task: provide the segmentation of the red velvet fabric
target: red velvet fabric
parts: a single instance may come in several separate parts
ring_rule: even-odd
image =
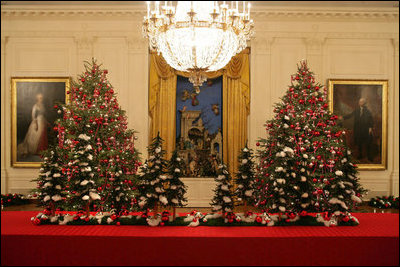
[[[286,227],[210,227],[204,226],[195,228],[185,227],[113,226],[58,226],[50,225],[34,226],[29,219],[38,212],[17,211],[1,212],[1,265],[8,265],[399,265],[399,214],[368,214],[364,213],[354,214],[360,220],[360,225],[355,227],[302,227],[298,226]]]

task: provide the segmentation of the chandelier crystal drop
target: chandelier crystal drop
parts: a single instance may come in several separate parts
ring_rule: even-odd
[[[254,24],[250,17],[250,4],[245,1],[231,1],[229,6],[225,1],[221,4],[217,1],[178,1],[175,7],[171,1],[155,2],[152,9],[149,0],[147,3],[147,16],[144,17],[143,28],[143,33],[145,37],[149,39],[149,45],[151,50],[161,54],[169,65],[178,71],[189,72],[189,81],[196,87],[201,86],[207,78],[205,73],[221,69],[227,65],[233,56],[240,52],[247,47],[247,41],[251,38],[254,33]]]

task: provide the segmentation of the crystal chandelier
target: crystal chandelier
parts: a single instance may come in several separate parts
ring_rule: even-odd
[[[189,72],[189,80],[197,89],[207,80],[205,72],[216,71],[227,65],[232,57],[247,47],[247,42],[253,34],[254,23],[250,18],[250,3],[235,1],[231,1],[230,8],[225,1],[221,4],[217,1],[178,1],[175,8],[171,1],[164,1],[164,5],[160,5],[160,1],[156,1],[152,10],[149,1],[147,3],[147,16],[144,17],[143,28],[143,35],[149,39],[150,49],[162,55],[168,64],[174,69],[185,72]]]

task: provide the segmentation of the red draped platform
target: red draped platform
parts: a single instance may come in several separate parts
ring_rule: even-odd
[[[10,211],[1,213],[1,265],[8,265],[399,265],[399,214],[369,214],[363,213],[355,214],[361,225],[354,227],[304,227],[299,226],[283,227],[209,227],[205,226],[194,228],[174,226],[163,227],[135,226],[58,226],[50,225],[34,226],[29,219],[38,212]]]

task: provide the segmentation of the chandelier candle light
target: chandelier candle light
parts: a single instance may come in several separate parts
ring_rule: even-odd
[[[160,1],[155,1],[153,10],[149,1],[147,1],[147,16],[144,17],[143,28],[143,33],[145,37],[149,39],[149,45],[151,50],[161,54],[169,65],[178,71],[189,72],[189,80],[197,90],[206,80],[206,72],[216,71],[226,66],[234,55],[240,52],[247,47],[247,42],[254,33],[254,24],[250,17],[250,4],[243,1],[241,10],[239,10],[239,1],[231,1],[230,9],[224,0],[222,4],[217,1],[177,1],[176,8],[171,1],[164,1],[164,5],[160,6]]]

